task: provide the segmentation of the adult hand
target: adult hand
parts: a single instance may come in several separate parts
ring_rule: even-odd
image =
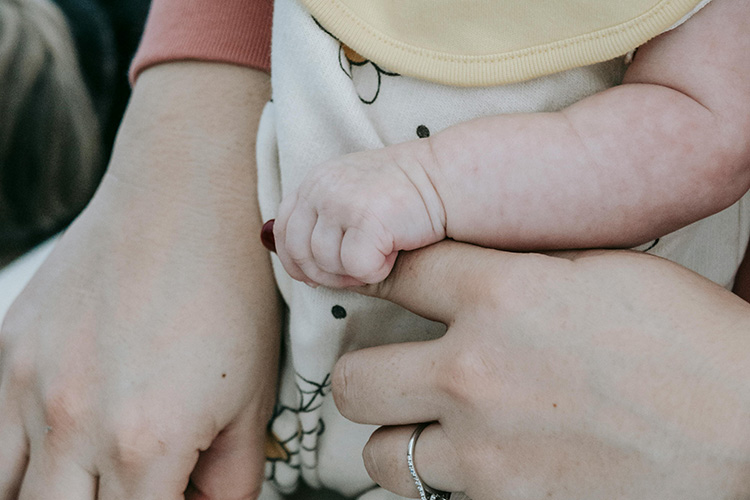
[[[447,241],[400,257],[389,279],[363,290],[448,325],[446,336],[435,341],[384,346],[350,353],[341,358],[334,372],[333,393],[341,414],[357,422],[384,425],[373,434],[363,453],[366,466],[373,479],[387,489],[409,498],[418,496],[406,463],[407,443],[416,423],[436,421],[421,434],[414,453],[419,475],[431,488],[464,492],[474,500],[544,498],[567,499],[694,499],[745,498],[750,492],[750,306],[727,291],[677,265],[651,256],[623,251],[593,251],[549,256],[505,253]]]
[[[8,314],[2,332],[0,367],[0,499],[224,499],[253,498],[262,481],[266,424],[274,403],[279,331],[277,302],[267,253],[257,242],[260,220],[255,196],[254,137],[258,116],[268,96],[268,77],[260,72],[215,64],[175,63],[148,69],[139,79],[119,136],[110,168],[94,200],[67,232]]]

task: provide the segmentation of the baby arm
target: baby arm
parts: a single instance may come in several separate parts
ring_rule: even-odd
[[[398,251],[421,247],[447,237],[490,247],[523,250],[595,247],[626,247],[643,243],[728,207],[750,187],[750,31],[750,11],[742,0],[715,0],[685,24],[641,47],[621,86],[599,93],[559,112],[494,116],[459,124],[429,138],[347,156],[316,169],[282,205],[275,230],[278,253],[288,272],[296,279],[335,287],[380,281],[389,273]]]

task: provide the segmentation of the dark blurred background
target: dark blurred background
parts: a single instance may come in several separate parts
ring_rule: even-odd
[[[151,0],[0,0],[0,266],[64,228],[82,209],[91,197],[103,174],[117,129],[129,96],[127,70],[140,38]]]

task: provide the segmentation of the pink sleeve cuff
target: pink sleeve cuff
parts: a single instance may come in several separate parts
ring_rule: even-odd
[[[229,63],[269,71],[273,0],[153,0],[143,37],[130,69],[130,80],[132,85],[143,70],[161,63],[182,60],[197,60]]]

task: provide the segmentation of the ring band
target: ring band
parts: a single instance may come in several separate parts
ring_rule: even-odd
[[[417,472],[415,463],[414,454],[417,440],[424,429],[433,422],[419,424],[412,434],[408,443],[407,458],[408,467],[417,489],[420,495],[421,500],[449,500],[451,493],[435,489],[430,487],[424,482],[421,479]]]

